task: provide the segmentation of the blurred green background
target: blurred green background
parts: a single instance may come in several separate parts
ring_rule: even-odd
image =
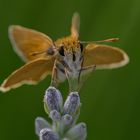
[[[55,40],[57,38],[69,35],[72,14],[77,10],[80,14],[81,18],[80,39],[86,41],[95,40],[99,40],[114,37],[119,37],[120,41],[111,45],[117,46],[125,50],[131,58],[130,63],[126,66],[119,69],[109,70],[101,70],[93,73],[86,82],[80,93],[82,105],[81,114],[79,121],[83,121],[87,123],[88,129],[88,135],[87,140],[140,140],[140,61],[140,40],[140,0],[73,0],[70,1],[62,0],[0,0],[0,83],[13,71],[24,64],[18,56],[14,52],[9,41],[7,30],[9,25],[18,24],[30,28],[32,28],[45,33]],[[38,140],[38,138],[34,132],[34,119],[38,116],[42,116],[47,118],[43,108],[43,98],[45,89],[49,86],[50,81],[50,77],[49,77],[35,86],[23,86],[17,89],[12,90],[5,94],[0,93],[0,140]],[[66,82],[58,86],[66,98],[67,93],[67,83]]]

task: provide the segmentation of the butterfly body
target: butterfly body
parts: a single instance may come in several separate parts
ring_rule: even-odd
[[[80,74],[82,70],[83,56],[84,52],[83,51],[83,46],[77,38],[72,37],[74,36],[70,36],[65,38],[57,40],[55,43],[58,49],[58,56],[56,60],[56,66],[55,64],[56,70],[56,76],[58,77],[54,78],[58,81],[57,83],[61,82],[59,81],[64,81],[67,77],[69,84],[70,90],[77,90],[79,81]],[[76,87],[73,87],[74,86]]]
[[[13,47],[15,51],[21,58],[25,63],[25,65],[21,67],[12,73],[2,84],[0,88],[1,91],[5,92],[13,88],[16,88],[24,84],[35,84],[44,79],[48,75],[52,75],[51,85],[56,86],[61,82],[67,79],[69,83],[70,92],[71,91],[79,90],[81,86],[88,74],[92,72],[95,68],[100,69],[106,69],[115,68],[123,66],[128,63],[129,59],[126,53],[122,50],[118,48],[100,44],[97,42],[85,42],[79,40],[79,35],[78,31],[79,27],[79,16],[77,13],[72,17],[71,35],[54,41],[46,35],[37,31],[30,29],[17,25],[13,25],[9,27],[9,37]],[[113,42],[118,39],[112,39],[104,40],[99,42]]]

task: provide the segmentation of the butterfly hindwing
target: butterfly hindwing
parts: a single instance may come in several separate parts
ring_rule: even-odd
[[[128,63],[129,61],[129,59],[126,53],[122,50],[118,48],[109,46],[108,45],[92,44],[93,43],[89,44],[85,47],[84,54],[84,58],[83,67],[92,66],[92,65],[96,65],[96,68],[99,69],[106,69],[117,68],[122,66]]]
[[[12,88],[16,88],[24,84],[35,84],[42,80],[49,74],[51,74],[53,66],[53,60],[49,59],[45,59],[41,58],[43,59],[37,59],[33,61],[26,63],[26,64],[15,71],[7,78],[6,79],[2,84],[0,88],[1,91],[5,92],[11,89]]]

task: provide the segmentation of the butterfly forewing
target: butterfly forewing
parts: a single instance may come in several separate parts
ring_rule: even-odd
[[[54,60],[52,58],[48,59],[43,59],[43,58],[41,59],[37,59],[26,64],[12,73],[3,83],[0,88],[0,90],[4,92],[10,90],[12,88],[16,88],[24,84],[35,84],[39,82],[39,81],[43,79],[49,74],[51,74],[53,66]]]
[[[126,53],[122,50],[118,48],[105,45],[95,44],[91,44],[93,43],[89,44],[85,47],[84,58],[83,67],[92,66],[92,65],[96,65],[96,68],[99,69],[104,69],[117,68],[122,66],[128,63],[129,59]]]
[[[9,37],[12,43],[13,47],[16,52],[25,62],[37,59],[38,58],[44,58],[46,57],[46,53],[40,53],[44,51],[44,52],[48,50],[47,49],[53,45],[53,43],[51,39],[47,36],[44,34],[37,31],[20,26],[16,25],[13,25],[9,27]],[[33,55],[34,53],[38,53],[38,55]]]
[[[80,21],[80,17],[78,13],[74,13],[73,17],[72,18],[71,32],[71,36],[77,39],[78,39],[79,35],[79,31]]]

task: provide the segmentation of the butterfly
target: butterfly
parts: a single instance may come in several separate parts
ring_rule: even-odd
[[[25,63],[23,66],[11,73],[9,77],[5,79],[0,88],[1,92],[5,92],[13,88],[16,88],[24,84],[36,84],[43,79],[49,75],[52,75],[51,81],[51,85],[56,87],[60,83],[67,79],[69,84],[70,91],[72,91],[80,89],[83,82],[86,78],[85,77],[95,69],[108,69],[117,68],[125,65],[129,62],[129,58],[127,54],[123,50],[119,48],[101,44],[107,42],[114,42],[118,40],[117,38],[113,38],[99,41],[94,41],[88,42],[79,40],[79,30],[80,18],[78,13],[74,13],[72,19],[71,30],[71,34],[68,36],[54,41],[48,36],[40,32],[17,25],[11,25],[9,28],[9,37],[12,44],[14,50],[21,58]]]

